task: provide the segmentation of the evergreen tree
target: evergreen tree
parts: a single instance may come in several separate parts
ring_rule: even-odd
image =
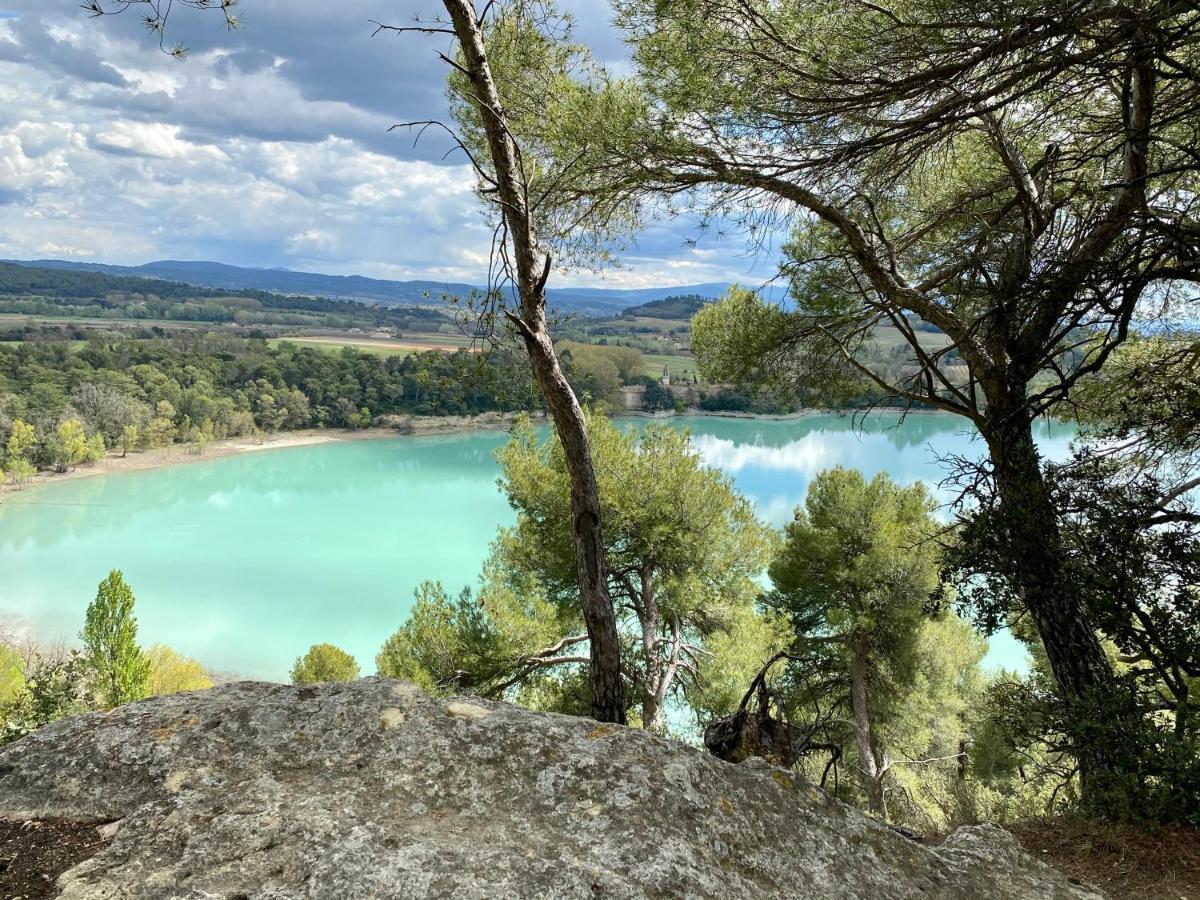
[[[859,471],[837,468],[819,474],[810,487],[805,504],[785,530],[786,543],[769,570],[776,589],[768,598],[768,605],[790,618],[795,632],[795,652],[820,661],[820,667],[830,674],[828,692],[842,694],[850,713],[854,761],[869,808],[879,816],[887,816],[886,781],[892,762],[883,727],[899,701],[918,679],[924,606],[939,584],[938,551],[930,537],[936,527],[931,515],[933,502],[921,483],[901,488],[881,473],[868,482]]]

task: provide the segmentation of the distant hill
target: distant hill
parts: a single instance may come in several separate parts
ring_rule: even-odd
[[[445,314],[432,306],[370,304],[345,298],[284,294],[251,288],[222,289],[145,276],[114,275],[103,271],[45,267],[0,262],[0,311],[30,315],[81,316],[130,319],[160,319],[189,322],[291,325],[318,325],[326,327],[390,327],[408,329],[415,320],[440,320]]]
[[[115,276],[159,279],[227,291],[249,289],[276,293],[348,299],[377,304],[410,306],[436,303],[445,294],[464,296],[479,287],[466,284],[420,280],[394,281],[355,276],[340,276],[272,268],[248,268],[207,261],[159,260],[136,267],[50,259],[28,261],[10,260],[3,261],[23,266],[78,271],[100,272]],[[698,285],[626,290],[595,288],[551,288],[548,293],[551,305],[559,311],[614,316],[627,307],[685,294],[715,299],[727,290],[727,284],[702,284]]]
[[[693,294],[687,295],[675,295],[652,301],[623,310],[622,315],[628,317],[640,317],[675,320],[688,320],[714,299],[709,297]]]

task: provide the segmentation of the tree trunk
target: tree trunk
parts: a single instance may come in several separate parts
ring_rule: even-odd
[[[645,682],[643,687],[642,719],[645,730],[660,734],[665,732],[664,700],[666,691],[665,678],[665,669],[659,647],[662,621],[655,593],[655,587],[652,573],[646,565],[641,572],[641,597],[640,612],[643,650],[645,661]]]
[[[520,150],[512,136],[489,65],[480,23],[472,0],[442,0],[451,20],[462,55],[462,68],[470,80],[494,167],[495,186],[512,250],[511,259],[520,300],[520,316],[508,314],[524,340],[537,382],[547,404],[564,453],[571,489],[574,546],[581,604],[591,647],[592,714],[597,720],[625,723],[620,664],[620,649],[614,609],[608,592],[598,490],[582,409],[561,369],[549,332],[545,312],[545,287],[552,261],[538,249]]]
[[[860,782],[867,798],[869,811],[882,818],[887,819],[887,809],[883,783],[886,771],[877,756],[872,735],[868,696],[867,674],[868,648],[865,638],[856,637],[852,645],[851,686],[851,700],[856,743],[859,759]]]
[[[990,406],[988,419],[995,424],[984,436],[989,446],[1000,504],[1003,548],[1012,577],[1038,632],[1060,695],[1072,712],[1074,742],[1077,746],[1082,788],[1085,795],[1100,777],[1113,770],[1112,759],[1120,739],[1114,744],[1115,733],[1105,737],[1094,730],[1116,711],[1109,702],[1113,698],[1114,674],[1082,600],[1065,567],[1066,555],[1056,513],[1043,474],[1029,419],[1021,404]]]

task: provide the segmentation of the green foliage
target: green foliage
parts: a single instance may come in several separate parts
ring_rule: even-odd
[[[204,690],[213,686],[212,680],[197,660],[179,653],[166,645],[157,644],[150,647],[145,653],[149,668],[147,696],[162,696],[187,691]]]
[[[748,687],[765,661],[792,645],[794,637],[788,619],[770,610],[760,610],[747,606],[736,610],[726,629],[709,634],[705,644],[705,652],[698,664],[699,676],[695,687],[688,692],[687,699],[702,723],[731,714],[737,709]]]
[[[449,596],[440,583],[424,582],[415,591],[416,602],[408,620],[385,642],[375,661],[380,675],[410,680],[435,693],[470,693],[493,698],[503,695],[514,675],[537,663],[528,662],[556,641],[564,626],[560,612],[543,598],[534,585],[525,585],[523,590],[515,591],[489,572],[478,595],[465,588],[456,599]]]
[[[100,583],[95,600],[88,606],[81,638],[84,645],[84,657],[95,678],[98,695],[103,708],[111,708],[147,697],[149,687],[150,663],[137,645],[137,621],[133,614],[135,598],[131,589],[117,569]]]
[[[789,617],[797,635],[832,637],[847,643],[866,638],[876,665],[891,672],[897,684],[910,683],[914,669],[915,643],[925,606],[939,585],[939,549],[931,539],[937,527],[932,518],[933,501],[921,482],[900,488],[883,472],[868,481],[856,470],[837,468],[820,473],[811,483],[804,506],[785,528],[785,547],[772,563],[770,573],[775,590],[768,600],[771,606]]]
[[[901,488],[882,473],[869,481],[856,471],[838,468],[820,473],[810,485],[805,504],[785,529],[785,542],[769,569],[774,588],[764,602],[792,625],[791,662],[779,681],[784,706],[805,732],[820,735],[823,744],[843,747],[846,768],[858,773],[862,791],[874,812],[888,816],[888,795],[905,798],[899,809],[892,803],[892,817],[938,818],[922,788],[930,774],[906,772],[956,760],[967,736],[970,706],[982,687],[978,667],[986,647],[967,624],[948,613],[931,619],[926,610],[939,588],[939,549],[934,541],[933,501],[921,483]],[[850,784],[841,788],[857,799]]]
[[[623,310],[621,315],[625,317],[638,317],[668,319],[690,319],[706,306],[711,301],[699,295],[679,295],[667,297],[649,302]]]
[[[735,492],[726,476],[704,466],[685,433],[662,427],[622,431],[598,414],[588,414],[589,435],[599,481],[610,588],[620,618],[627,694],[645,728],[666,729],[668,705],[690,703],[703,714],[724,704],[739,690],[738,681],[785,641],[778,621],[760,618],[754,608],[758,582],[775,542],[773,533],[756,520],[749,503]],[[411,679],[431,690],[513,698],[537,708],[576,711],[587,709],[587,638],[578,605],[568,479],[562,449],[556,440],[540,441],[528,420],[515,426],[510,442],[497,453],[502,469],[501,486],[518,514],[516,526],[499,530],[477,594],[466,589],[455,599],[438,584],[422,584],[410,619],[385,643],[376,660],[380,674]]]
[[[736,493],[727,477],[703,465],[687,434],[661,425],[623,432],[599,415],[588,416],[588,430],[599,483],[610,592],[625,630],[640,637],[623,657],[628,676],[639,688],[646,727],[662,728],[666,700],[700,687],[699,661],[705,654],[706,642],[743,624],[759,591],[757,580],[774,545],[774,535],[757,521],[749,502]],[[515,427],[511,441],[497,453],[503,472],[501,485],[518,514],[516,527],[502,532],[492,552],[499,574],[511,582],[526,580],[539,585],[561,610],[575,607],[575,564],[570,522],[570,494],[563,453],[556,440],[540,444],[528,423]]]
[[[11,430],[6,443],[6,450],[7,458],[10,464],[20,459],[27,459],[31,452],[36,446],[37,440],[34,426],[17,418],[11,425]]]
[[[704,307],[692,318],[692,348],[698,359],[702,372],[709,381],[739,383],[749,381],[762,374],[775,359],[781,345],[785,343],[787,328],[787,313],[750,291],[734,286],[717,303]]]
[[[22,738],[41,727],[66,716],[85,711],[87,707],[88,666],[85,660],[73,653],[67,659],[54,661],[40,660],[25,680],[22,690],[6,703],[0,705],[0,745]]]
[[[22,459],[37,467],[65,469],[101,454],[100,439],[127,452],[135,446],[156,447],[179,441],[194,442],[199,450],[211,440],[269,430],[285,430],[324,426],[361,428],[386,415],[471,415],[487,411],[536,409],[540,405],[524,355],[503,349],[484,354],[431,352],[384,358],[350,348],[334,353],[284,342],[273,348],[266,341],[211,334],[196,334],[182,337],[136,339],[95,335],[76,350],[61,342],[0,343],[0,412],[12,409],[11,420],[0,414],[0,442],[7,448],[3,468],[14,473]],[[613,348],[606,355],[628,368],[629,348]]]
[[[130,451],[138,448],[141,437],[141,433],[137,424],[127,424],[122,429],[119,440],[119,444],[123,457]]]
[[[297,659],[291,671],[292,684],[302,685],[326,682],[345,682],[357,680],[359,676],[359,666],[354,657],[333,645],[325,643],[314,645],[301,657]]]
[[[20,653],[15,649],[0,642],[0,711],[13,700],[22,689],[24,685],[24,662]]]
[[[51,457],[58,472],[65,472],[89,458],[89,446],[81,423],[74,418],[61,421],[55,431],[51,447]]]

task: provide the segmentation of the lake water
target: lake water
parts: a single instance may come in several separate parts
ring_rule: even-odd
[[[113,568],[122,569],[135,592],[142,644],[167,643],[216,671],[283,681],[293,661],[313,643],[331,642],[356,655],[365,674],[373,673],[375,651],[408,614],[415,586],[424,579],[439,579],[452,591],[474,584],[496,528],[515,517],[497,488],[493,451],[507,439],[503,433],[478,433],[335,443],[256,453],[156,470],[51,483],[34,491],[4,494],[0,509],[0,618],[43,640],[74,640],[97,584]],[[869,475],[883,470],[905,484],[921,478],[934,486],[943,476],[938,457],[982,454],[982,443],[954,416],[877,414],[859,420],[825,414],[781,422],[703,417],[670,419],[673,426],[690,428],[705,461],[729,473],[772,525],[788,520],[816,472],[838,465],[860,468]],[[1043,428],[1040,443],[1046,456],[1059,459],[1067,453],[1070,431]],[[988,663],[1014,665],[1024,654],[1015,641],[994,638]]]

